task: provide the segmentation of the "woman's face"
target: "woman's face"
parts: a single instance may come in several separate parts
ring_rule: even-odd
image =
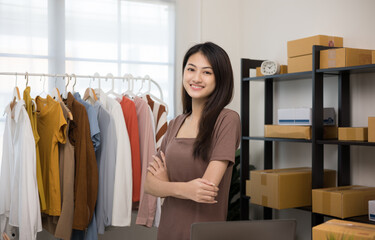
[[[193,100],[206,101],[213,91],[214,91],[216,84],[214,73],[211,65],[206,58],[200,51],[190,56],[185,67],[183,77],[183,84],[185,89],[189,95]]]

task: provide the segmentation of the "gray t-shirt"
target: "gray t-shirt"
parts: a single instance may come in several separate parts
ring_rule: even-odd
[[[213,160],[218,160],[229,161],[230,163],[219,185],[219,190],[216,204],[212,204],[198,203],[194,201],[170,197],[166,198],[162,207],[161,218],[158,233],[158,240],[170,239],[189,240],[191,224],[195,222],[220,221],[225,221],[227,214],[228,200],[233,164],[235,160],[235,152],[239,146],[241,133],[240,126],[240,119],[237,113],[228,109],[223,109],[216,121],[213,132],[213,139],[208,161],[201,159],[194,159],[192,154],[195,138],[176,138],[177,134],[187,115],[183,114],[171,121],[160,149],[165,153],[168,170],[168,174],[170,182],[187,182],[197,178],[203,177],[209,162]]]

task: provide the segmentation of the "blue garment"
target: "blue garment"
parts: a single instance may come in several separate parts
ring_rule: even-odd
[[[86,109],[88,115],[90,127],[90,131],[91,137],[93,144],[95,152],[96,152],[99,147],[101,141],[100,138],[100,130],[98,122],[98,113],[96,108],[83,100],[78,92],[75,92],[73,96],[79,103],[83,104]]]
[[[94,107],[97,109],[98,115],[99,126],[101,130],[102,143],[97,152],[96,153],[96,158],[99,170],[99,179],[98,194],[96,208],[96,221],[98,233],[103,235],[106,226],[110,226],[112,222],[113,198],[114,194],[115,171],[116,161],[117,143],[115,123],[113,118],[110,114],[99,101],[96,101]]]

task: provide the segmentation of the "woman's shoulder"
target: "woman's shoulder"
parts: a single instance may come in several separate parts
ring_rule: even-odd
[[[236,121],[240,120],[240,118],[239,114],[235,111],[230,109],[224,108],[220,113],[217,120],[223,120],[225,119],[231,121]]]
[[[179,123],[185,119],[187,114],[181,114],[177,116],[176,117],[169,121],[168,126],[169,127],[173,128],[174,126],[179,125],[180,125]]]

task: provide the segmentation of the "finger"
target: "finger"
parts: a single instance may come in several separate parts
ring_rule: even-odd
[[[166,161],[165,154],[161,151],[160,151],[163,162],[166,167]]]
[[[203,190],[217,192],[219,191],[219,188],[203,182],[201,186]]]
[[[158,166],[159,168],[163,168],[164,166],[164,165],[160,159],[161,158],[159,158],[155,156],[154,155],[154,160]]]
[[[155,169],[151,167],[148,167],[147,170],[153,175],[157,174],[156,173]]]
[[[158,168],[156,167],[154,162],[151,162],[149,165],[149,167],[153,168],[156,172]]]
[[[206,184],[211,186],[215,186],[215,184],[211,182],[206,179],[202,179],[204,178],[200,179],[201,181],[202,182]]]

